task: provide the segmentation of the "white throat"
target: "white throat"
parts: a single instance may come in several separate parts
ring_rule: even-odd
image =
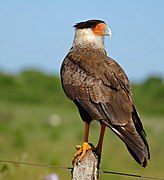
[[[97,49],[98,48],[104,48],[104,36],[97,36],[93,33],[92,29],[86,28],[87,29],[83,28],[85,29],[78,29],[76,30],[73,44],[74,48],[76,46],[85,46],[89,45],[92,46],[92,47]]]

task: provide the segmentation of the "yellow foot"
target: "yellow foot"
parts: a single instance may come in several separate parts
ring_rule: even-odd
[[[87,142],[83,142],[82,146],[78,145],[77,144],[76,148],[78,151],[74,154],[74,158],[72,159],[72,163],[74,163],[77,157],[80,156],[79,159],[79,161],[82,161],[85,155],[88,150],[92,150],[92,148]]]

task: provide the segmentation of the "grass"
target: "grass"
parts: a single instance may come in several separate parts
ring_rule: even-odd
[[[82,143],[83,137],[84,124],[81,120],[75,107],[68,103],[68,106],[42,105],[0,103],[0,159],[47,164],[62,166],[71,166],[71,160],[75,152],[74,145]],[[164,122],[162,117],[142,117],[147,134],[151,152],[151,160],[147,168],[142,168],[133,160],[122,142],[108,129],[106,132],[103,150],[101,168],[103,170],[140,174],[146,176],[164,177],[163,164],[164,166],[164,146],[163,141],[164,131]],[[42,180],[48,174],[54,173],[58,174],[59,178],[63,180],[70,179],[70,170],[45,168],[41,167],[36,167],[24,165],[6,164],[0,164],[0,179],[9,180],[7,179],[18,180],[28,180],[35,179]],[[91,127],[90,140],[93,144],[97,143],[99,131],[99,123],[94,122]],[[129,177],[119,177],[114,175],[100,174],[100,179],[107,180],[107,179],[114,180],[118,179],[123,180],[134,179]]]

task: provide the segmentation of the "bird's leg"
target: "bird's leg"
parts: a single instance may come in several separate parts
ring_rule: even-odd
[[[88,150],[92,149],[90,145],[88,143],[89,130],[90,126],[90,122],[86,122],[85,124],[85,128],[84,139],[82,146],[78,145],[77,144],[76,149],[78,150],[74,155],[74,159],[73,157],[72,163],[74,163],[77,157],[80,155],[79,161],[83,161],[81,160],[85,157],[84,156]]]
[[[86,122],[85,125],[85,130],[84,137],[84,141],[82,142],[87,142],[88,144],[89,131],[90,126],[90,122]]]
[[[107,125],[103,122],[101,122],[101,127],[99,139],[98,144],[96,148],[96,151],[95,152],[98,157],[98,168],[99,170],[99,166],[101,158],[101,154],[103,142],[105,132],[106,126]]]

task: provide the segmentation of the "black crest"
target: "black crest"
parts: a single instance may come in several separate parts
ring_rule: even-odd
[[[73,26],[78,29],[90,28],[94,28],[97,24],[102,23],[106,23],[104,21],[100,20],[89,20],[87,21],[78,23]]]

